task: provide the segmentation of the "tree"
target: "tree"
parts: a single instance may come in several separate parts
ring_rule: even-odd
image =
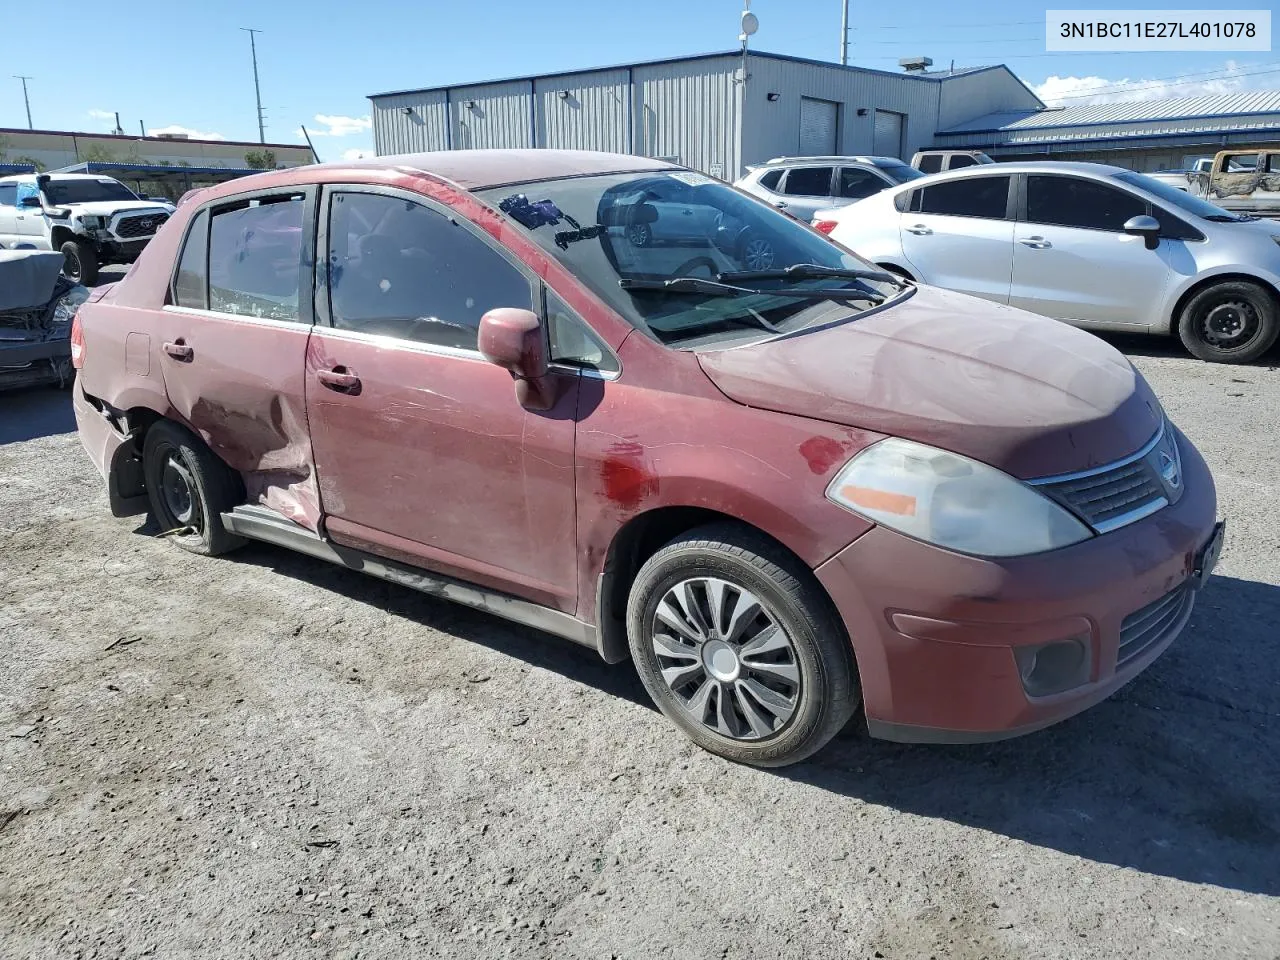
[[[263,170],[275,169],[277,164],[275,152],[267,149],[259,151],[250,151],[245,154],[244,159],[246,164],[249,168]]]
[[[46,165],[38,159],[30,156],[19,156],[14,158],[11,162],[21,164],[28,164],[34,167],[37,172],[44,172],[46,169]]]

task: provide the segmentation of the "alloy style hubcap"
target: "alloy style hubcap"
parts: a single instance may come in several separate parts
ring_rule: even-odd
[[[643,246],[648,242],[649,236],[649,230],[642,225],[637,225],[630,228],[629,239],[632,244],[636,246]]]
[[[1209,342],[1222,345],[1234,345],[1252,337],[1257,327],[1257,314],[1252,305],[1242,301],[1224,301],[1211,308],[1204,317],[1203,325],[1205,337]]]
[[[744,259],[748,268],[753,270],[768,269],[773,266],[774,256],[772,247],[767,241],[760,239],[749,241],[744,252]]]
[[[801,679],[795,650],[788,635],[756,596],[739,585],[717,578],[692,578],[673,585],[662,597],[653,617],[651,642],[664,680],[682,709],[695,721],[728,738],[747,741],[762,739],[776,734],[791,719],[800,700]]]
[[[197,527],[199,515],[198,501],[193,493],[194,481],[186,465],[176,451],[170,453],[166,459],[161,476],[161,490],[166,506],[179,525]]]

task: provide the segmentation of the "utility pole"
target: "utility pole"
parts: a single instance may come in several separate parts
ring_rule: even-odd
[[[840,62],[843,66],[848,64],[849,15],[849,0],[843,0],[843,6],[840,49]]]
[[[262,31],[257,29],[249,28],[239,28],[250,34],[257,110],[257,116],[259,129],[260,143],[265,143],[264,121],[261,100],[256,52],[255,34]]]
[[[32,79],[30,76],[14,75],[14,78],[20,79],[23,88],[24,98],[29,129],[34,129],[32,121],[28,94],[27,87],[27,80]]]

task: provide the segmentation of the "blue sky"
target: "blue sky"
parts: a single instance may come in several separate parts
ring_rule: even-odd
[[[323,160],[370,147],[368,93],[735,48],[741,0],[648,0],[624,4],[616,0],[477,0],[407,4],[402,0],[222,0],[216,4],[176,1],[138,16],[79,0],[61,0],[52,36],[76,40],[73,63],[53,51],[47,19],[29,42],[6,42],[0,81],[0,128],[26,126],[20,83],[9,74],[29,74],[33,120],[38,129],[110,131],[117,110],[125,131],[176,129],[227,139],[257,140],[249,41],[241,26],[259,28],[258,51],[268,142],[302,142],[297,127],[305,123]],[[1016,0],[963,4],[940,0],[893,4],[853,0],[850,62],[895,71],[898,57],[925,53],[939,66],[1005,62],[1031,86],[1066,103],[1086,103],[1092,98],[1143,98],[1280,87],[1280,55],[1204,53],[1045,54],[1043,7]],[[840,0],[752,0],[761,25],[752,46],[764,50],[827,60],[838,55]],[[1203,1],[1186,7],[1229,9],[1263,4],[1212,5]],[[1126,9],[1151,6],[1130,0]]]

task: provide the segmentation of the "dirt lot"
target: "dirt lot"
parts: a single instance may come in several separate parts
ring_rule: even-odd
[[[778,774],[733,766],[693,749],[650,707],[629,668],[606,668],[587,652],[488,617],[262,545],[216,561],[184,554],[136,522],[110,518],[99,481],[75,436],[66,395],[47,390],[0,397],[0,957],[227,957],[886,958],[1280,958],[1280,510],[1280,370],[1212,367],[1142,341],[1122,342],[1212,465],[1230,527],[1226,553],[1183,638],[1141,679],[1086,715],[1030,738],[977,748],[909,747],[869,742],[854,723],[817,760]]]

